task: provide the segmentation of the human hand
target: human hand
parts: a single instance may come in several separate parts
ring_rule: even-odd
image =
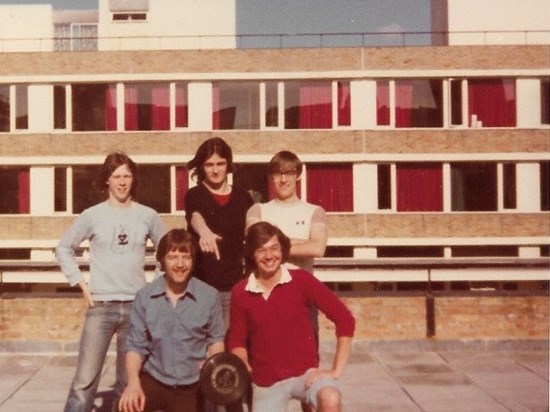
[[[128,384],[121,396],[118,405],[118,410],[121,412],[140,412],[144,410],[145,402],[145,395],[140,385],[138,384],[134,385]]]
[[[214,253],[217,260],[220,260],[220,254],[218,246],[218,242],[222,240],[222,237],[214,233],[210,230],[205,230],[200,233],[199,245],[202,251],[206,253]]]
[[[312,386],[314,382],[321,378],[325,377],[332,378],[337,378],[332,370],[326,370],[314,368],[308,371],[307,374],[305,382],[306,388],[308,388]]]
[[[94,307],[94,303],[93,298],[88,286],[85,282],[80,282],[79,285],[81,289],[83,294],[83,298],[88,308],[89,307]]]

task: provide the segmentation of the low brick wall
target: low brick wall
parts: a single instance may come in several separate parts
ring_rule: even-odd
[[[538,340],[548,340],[549,330],[549,300],[547,296],[470,297],[444,296],[434,298],[434,313],[435,335],[427,340],[426,296],[361,296],[354,293],[341,296],[356,318],[356,342],[370,342],[451,341]],[[72,352],[76,351],[85,310],[83,299],[75,297],[17,297],[0,299],[0,351],[63,351]],[[333,341],[335,327],[321,314],[320,319],[320,340],[325,343]]]

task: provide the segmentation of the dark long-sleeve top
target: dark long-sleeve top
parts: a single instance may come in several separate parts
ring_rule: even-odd
[[[213,253],[199,253],[198,261],[194,271],[197,277],[221,291],[230,291],[233,285],[244,277],[243,264],[243,245],[246,213],[253,203],[251,196],[246,191],[233,187],[229,201],[226,205],[222,206],[216,201],[211,193],[202,183],[188,190],[185,196],[185,210],[188,229],[198,240],[199,236],[192,228],[190,222],[194,212],[200,213],[210,230],[223,238],[218,244],[221,259],[217,260]]]

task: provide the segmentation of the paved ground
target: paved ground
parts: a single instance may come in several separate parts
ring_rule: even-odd
[[[497,412],[516,411],[549,412],[549,355],[547,350],[513,350],[505,351],[452,350],[444,351],[422,350],[366,352],[362,351],[354,353],[342,378],[345,403],[344,412],[388,411],[403,412],[423,411],[430,412]],[[76,359],[75,355],[2,353],[0,357],[0,412],[60,412],[74,371]],[[114,365],[112,355],[107,361],[96,403],[98,411],[106,411],[101,406],[109,396],[114,374]],[[291,403],[289,412],[299,411],[298,403]]]

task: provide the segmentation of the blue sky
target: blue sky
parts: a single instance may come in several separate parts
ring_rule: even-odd
[[[403,32],[429,32],[431,27],[430,10],[431,0],[237,0],[237,34],[324,33]],[[55,9],[97,9],[98,0],[0,0],[0,4],[52,4]]]

